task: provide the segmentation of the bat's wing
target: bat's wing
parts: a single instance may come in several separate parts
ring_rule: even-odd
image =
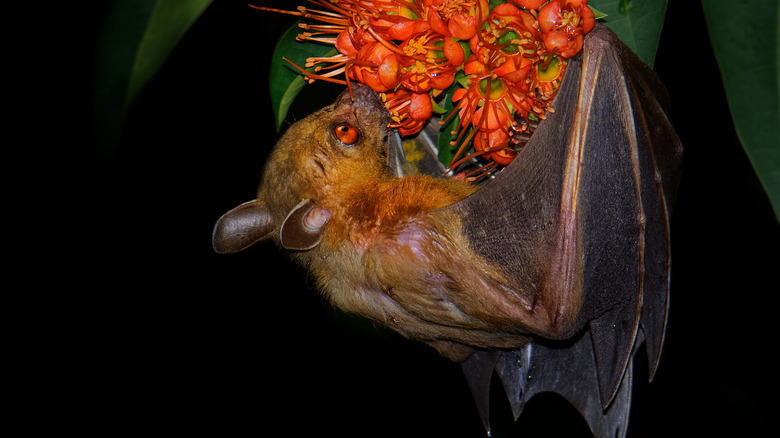
[[[626,429],[631,399],[632,371],[630,365],[626,370],[608,409],[602,407],[593,341],[589,333],[584,332],[571,341],[556,343],[533,342],[519,349],[511,351],[478,351],[462,365],[485,428],[489,432],[489,390],[492,376],[495,371],[500,378],[509,399],[515,421],[520,416],[526,403],[536,394],[544,392],[557,393],[569,401],[583,415],[595,437],[624,437]],[[635,346],[641,343],[642,332]]]
[[[682,145],[665,114],[669,96],[655,74],[605,27],[598,25],[587,35],[582,53],[571,60],[553,106],[556,111],[543,121],[514,161],[475,194],[448,208],[462,215],[466,233],[478,254],[504,268],[505,274],[526,292],[564,284],[581,286],[581,309],[576,323],[583,328],[579,336],[565,343],[534,342],[519,350],[504,352],[481,351],[462,364],[487,428],[487,393],[493,369],[499,372],[516,416],[533,394],[550,390],[564,396],[580,410],[597,436],[615,436],[614,431],[625,432],[630,402],[631,362],[637,345],[646,342],[651,379],[662,349],[668,304],[670,259],[669,218],[681,162]]]

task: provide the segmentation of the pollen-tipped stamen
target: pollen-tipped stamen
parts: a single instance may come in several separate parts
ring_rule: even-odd
[[[304,8],[306,7],[299,6],[297,11],[292,11],[273,8],[250,5],[249,6],[255,9],[291,15],[298,16],[305,18],[310,18],[333,24],[347,26],[349,25],[349,21],[344,14],[328,12]],[[319,4],[318,2],[311,0],[314,3]],[[326,7],[328,6],[320,4],[322,6]]]
[[[306,76],[308,82],[311,83],[317,80],[322,80],[335,83],[342,85],[349,85],[347,81],[335,79],[329,77],[341,73],[337,71],[331,72],[325,75],[321,75],[310,72],[299,66],[287,58],[282,58]]]
[[[492,161],[474,170],[470,171],[465,174],[467,181],[477,181],[491,174],[491,173],[499,165],[494,161]],[[479,172],[483,172],[476,176],[472,176]]]

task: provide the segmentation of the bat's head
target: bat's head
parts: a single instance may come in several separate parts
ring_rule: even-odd
[[[213,241],[214,250],[220,253],[240,251],[265,238],[278,238],[284,248],[296,250],[311,249],[319,243],[324,228],[343,193],[351,186],[369,183],[388,174],[385,158],[388,138],[390,115],[374,91],[363,85],[341,94],[336,102],[293,124],[278,142],[267,161],[256,199],[234,208],[221,217],[214,228]]]

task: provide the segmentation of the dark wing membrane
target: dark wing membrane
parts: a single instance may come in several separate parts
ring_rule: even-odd
[[[604,28],[596,28],[583,55],[580,106],[586,107],[583,100],[593,98],[589,115],[582,115],[588,122],[581,172],[585,181],[579,198],[586,200],[581,211],[585,260],[582,321],[589,321],[595,350],[603,406],[608,405],[620,382],[630,360],[638,326],[641,321],[647,345],[651,376],[656,368],[662,347],[668,305],[670,257],[669,236],[669,218],[682,155],[682,145],[665,114],[668,96],[655,74],[612,34]]]
[[[629,365],[638,344],[646,340],[652,378],[662,348],[669,294],[669,218],[683,148],[664,112],[669,98],[654,74],[604,26],[597,25],[587,37],[582,54],[571,61],[553,106],[556,111],[540,124],[530,141],[510,166],[477,193],[450,207],[462,215],[465,231],[478,254],[501,266],[514,281],[519,293],[533,297],[564,296],[563,306],[579,293],[583,302],[576,323],[583,335],[564,345],[539,342],[517,351],[501,353],[496,359],[503,381],[517,413],[533,392],[554,391],[568,398],[581,410],[595,432],[603,418],[614,428],[614,418],[627,419],[631,377]],[[531,394],[515,379],[502,377],[512,373],[504,356],[527,355],[527,367],[549,368],[534,379]],[[590,380],[582,378],[582,373],[596,373]],[[463,364],[468,378],[470,365]]]

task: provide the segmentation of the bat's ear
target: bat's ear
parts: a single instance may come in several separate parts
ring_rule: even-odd
[[[247,248],[268,235],[274,228],[273,218],[266,208],[263,202],[259,200],[254,200],[242,204],[224,214],[216,223],[213,232],[212,243],[214,250],[218,253],[226,253],[237,252]]]
[[[280,231],[281,243],[284,248],[292,250],[306,250],[311,249],[318,245],[321,240],[324,227],[330,217],[329,211],[317,206],[312,200],[307,199],[302,201],[295,207],[290,212],[284,221]]]

